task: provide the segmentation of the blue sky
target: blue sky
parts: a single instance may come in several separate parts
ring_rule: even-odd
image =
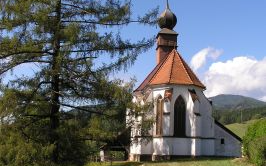
[[[262,0],[169,0],[171,10],[177,15],[177,24],[174,30],[179,33],[178,40],[178,50],[186,61],[194,70],[202,81],[207,86],[206,95],[211,96],[223,93],[227,93],[244,95],[254,97],[262,100],[266,100],[266,86],[264,82],[266,79],[266,48],[266,1]],[[151,50],[139,56],[135,64],[131,67],[127,73],[121,75],[126,79],[135,75],[138,81],[137,84],[138,86],[148,74],[155,66],[155,46]],[[125,37],[129,38],[133,41],[142,37],[149,37],[157,34],[160,27],[146,27],[135,25],[124,30]],[[133,3],[133,12],[140,15],[152,8],[159,6],[161,13],[165,8],[166,0],[134,0]],[[201,64],[193,64],[191,61],[194,56],[195,61]],[[194,65],[198,66],[196,71]]]
[[[171,10],[177,15],[177,24],[174,30],[179,33],[178,40],[178,51],[195,72],[203,83],[208,87],[205,93],[208,97],[220,94],[238,94],[252,97],[266,101],[266,6],[266,0],[169,0]],[[136,86],[139,85],[156,65],[155,46],[147,52],[140,55],[133,66],[125,73],[119,73],[117,77],[127,80],[135,76],[137,80]],[[135,41],[144,37],[148,38],[158,34],[160,27],[147,27],[134,24],[127,27],[119,28],[125,38]],[[158,6],[161,14],[165,8],[166,4],[166,0],[132,0],[134,18],[138,15],[142,15],[149,10]],[[22,72],[32,70],[25,66],[23,70],[20,68],[14,71],[15,75],[20,75]]]

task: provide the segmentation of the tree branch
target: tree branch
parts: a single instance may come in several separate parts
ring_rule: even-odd
[[[61,105],[67,107],[72,108],[83,111],[95,114],[108,116],[110,115],[105,114],[102,112],[94,111],[83,108],[76,106],[71,105],[62,103],[58,103]]]
[[[83,20],[85,21],[77,20],[64,20],[61,22],[66,23],[76,23],[91,24],[101,25],[110,26],[115,26],[126,25],[130,23],[148,23],[150,22],[146,22],[134,20],[122,22],[112,23],[108,23],[93,21]]]
[[[1,54],[0,52],[0,59],[4,59],[10,56],[22,54],[46,54],[53,55],[53,53],[51,53],[48,51],[21,51],[12,53],[5,54]]]

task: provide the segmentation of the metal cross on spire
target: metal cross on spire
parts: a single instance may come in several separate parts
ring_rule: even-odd
[[[166,5],[167,9],[171,9],[169,7],[169,1],[167,0],[167,7]]]

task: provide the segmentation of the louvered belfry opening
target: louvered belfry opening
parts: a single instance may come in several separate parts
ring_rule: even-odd
[[[186,124],[185,126],[186,122],[186,107],[185,102],[182,96],[180,96],[176,99],[174,107],[174,136],[178,137],[182,137],[186,136],[185,131],[186,133]]]
[[[163,108],[163,100],[162,96],[159,96],[157,99],[156,115],[156,134],[157,136],[161,136],[162,134],[162,124]]]

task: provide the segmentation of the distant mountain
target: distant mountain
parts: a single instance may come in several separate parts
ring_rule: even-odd
[[[235,110],[248,109],[253,108],[264,107],[266,106],[266,102],[261,101],[250,97],[247,97],[238,95],[222,94],[223,95],[218,95],[214,97],[210,97],[209,99],[211,100],[213,104],[214,110]]]

